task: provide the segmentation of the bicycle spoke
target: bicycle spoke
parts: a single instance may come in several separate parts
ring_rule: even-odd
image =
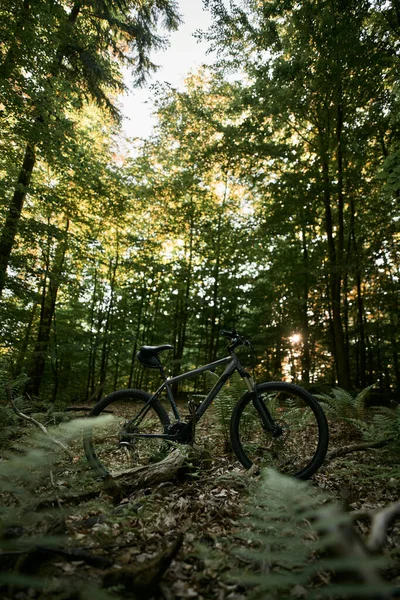
[[[315,400],[305,392],[287,384],[266,384],[260,386],[262,400],[268,409],[275,426],[275,431],[266,431],[262,424],[261,418],[252,401],[248,399],[241,404],[234,419],[233,436],[237,435],[236,450],[239,458],[247,468],[253,464],[263,467],[272,467],[281,472],[302,477],[308,470],[314,472],[321,462],[326,451],[327,441],[327,433],[324,428],[323,443],[321,443],[321,433],[320,428],[324,423],[324,418],[315,414],[321,412]]]
[[[140,466],[148,465],[161,460],[168,452],[168,447],[162,438],[141,438],[140,434],[164,434],[164,427],[168,422],[168,417],[160,404],[156,410],[152,407],[143,412],[145,398],[136,393],[129,394],[127,390],[109,395],[111,399],[107,404],[107,397],[97,411],[99,415],[107,406],[107,412],[112,414],[113,419],[104,426],[93,420],[93,424],[84,441],[86,454],[90,463],[99,474],[114,473],[128,470]],[[139,414],[139,419],[134,418]]]

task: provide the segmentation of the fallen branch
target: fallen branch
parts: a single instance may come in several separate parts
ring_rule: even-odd
[[[117,503],[137,490],[158,485],[174,479],[186,471],[195,464],[199,463],[204,457],[204,451],[196,446],[183,446],[174,450],[162,461],[158,463],[138,467],[115,473],[104,478],[101,484],[97,483],[94,489],[72,494],[59,494],[59,500],[64,504],[78,504],[97,497],[104,491]],[[40,501],[32,510],[42,510],[56,505],[58,499],[48,498]]]
[[[109,567],[113,564],[112,560],[103,556],[95,555],[85,549],[75,548],[69,548],[58,546],[52,546],[39,545],[24,549],[6,552],[2,552],[0,556],[0,565],[4,568],[10,568],[13,562],[17,564],[18,572],[25,573],[36,573],[41,564],[46,563],[54,559],[61,558],[72,562],[79,561],[83,561],[92,567],[104,569]]]
[[[388,528],[394,523],[394,521],[400,518],[400,500],[386,507],[369,511],[355,511],[349,514],[353,520],[370,520],[371,524],[371,531],[366,546],[371,552],[377,552],[382,549],[386,541]]]
[[[364,542],[356,530],[351,523],[344,523],[341,515],[333,505],[326,514],[325,513],[322,525],[319,529],[321,533],[330,535],[331,539],[331,549],[337,556],[342,557],[354,563],[354,569],[363,583],[375,588],[384,590],[386,585],[378,569],[366,560],[371,556],[369,547]],[[374,597],[380,600],[389,600],[393,596],[389,593],[381,592]]]
[[[89,412],[93,409],[94,405],[90,405],[92,406],[71,406],[64,408],[65,412]],[[114,410],[110,410],[104,409],[101,414],[114,414]]]
[[[363,451],[371,449],[381,448],[386,446],[394,440],[391,439],[386,439],[382,440],[379,440],[375,442],[368,442],[339,447],[334,449],[327,453],[325,460],[326,463],[336,458],[342,457],[346,455],[354,452]]]
[[[16,405],[15,401],[12,395],[12,392],[9,386],[5,386],[6,392],[11,404],[14,411],[20,418],[34,425],[40,429],[53,443],[59,447],[72,459],[75,458],[73,454],[66,445],[52,436],[48,431],[44,425],[35,419],[21,412]]]
[[[122,493],[123,497],[136,490],[154,486],[158,484],[174,479],[194,463],[198,463],[204,457],[201,450],[195,446],[186,445],[175,449],[161,461],[157,463],[133,468],[128,470],[111,474],[105,481],[106,490],[118,499],[118,495]]]
[[[178,553],[182,545],[184,537],[181,532],[174,541],[165,549],[152,559],[139,565],[130,566],[108,570],[104,575],[103,580],[103,587],[112,587],[118,585],[122,585],[128,592],[141,600],[153,597],[158,590],[160,580]]]

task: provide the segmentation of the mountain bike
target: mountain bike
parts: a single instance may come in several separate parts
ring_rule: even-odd
[[[219,392],[236,371],[247,386],[247,391],[238,401],[233,409],[230,422],[230,438],[232,450],[241,464],[248,470],[252,465],[273,467],[279,471],[300,479],[309,479],[323,463],[327,451],[329,437],[327,420],[319,403],[309,392],[296,385],[284,382],[271,382],[255,384],[250,374],[242,365],[235,351],[240,346],[251,346],[250,342],[236,331],[220,331],[221,335],[229,340],[229,355],[216,361],[173,377],[167,377],[159,356],[162,352],[173,349],[172,345],[141,346],[136,358],[147,368],[158,369],[163,382],[153,394],[134,389],[125,389],[113,392],[98,402],[88,415],[92,421],[84,435],[84,447],[87,460],[97,475],[101,476],[161,461],[178,444],[189,444],[193,442],[196,425],[207,410]],[[175,384],[213,370],[225,365],[225,369],[202,402],[193,406],[186,420],[182,420],[172,390]],[[110,423],[102,425],[98,417],[111,411],[114,416]],[[173,415],[172,423],[162,400],[165,396]]]

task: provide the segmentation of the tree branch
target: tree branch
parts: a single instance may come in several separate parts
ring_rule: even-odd
[[[348,454],[355,452],[384,447],[390,443],[393,439],[385,439],[383,440],[379,440],[375,442],[368,442],[339,447],[334,449],[327,453],[325,460],[326,463],[336,458],[342,457]]]
[[[366,546],[371,552],[377,552],[381,550],[386,541],[387,535],[387,531],[394,521],[400,518],[400,500],[384,508],[368,511],[361,510],[350,513],[351,518],[354,520],[363,520],[367,519],[371,521],[371,531]]]
[[[9,386],[5,386],[6,392],[11,404],[14,411],[20,418],[34,425],[40,429],[53,443],[59,447],[68,455],[70,459],[75,458],[73,454],[66,445],[52,436],[48,431],[44,425],[35,419],[21,412],[16,405],[14,398],[13,398],[11,389]]]

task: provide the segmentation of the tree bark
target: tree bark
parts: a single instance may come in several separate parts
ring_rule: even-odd
[[[195,446],[183,445],[175,449],[160,462],[144,466],[137,467],[119,472],[113,473],[104,479],[104,487],[116,502],[137,490],[157,485],[164,482],[172,480],[184,473],[202,460],[209,457],[205,455],[204,451]]]
[[[32,174],[36,159],[34,145],[28,142],[25,152],[23,162],[13,196],[11,200],[6,218],[0,238],[0,296],[1,296],[5,285],[7,269],[11,253],[17,233],[23,205],[30,183]]]
[[[98,382],[99,389],[96,401],[100,400],[105,385],[107,373],[108,361],[110,346],[110,339],[109,341],[112,325],[112,315],[114,307],[116,274],[119,262],[118,246],[117,249],[117,253],[114,265],[110,262],[110,298],[106,314],[103,343],[102,348],[100,368]]]
[[[68,243],[68,239],[69,219],[67,219],[63,238],[59,243],[56,250],[53,266],[49,274],[49,283],[43,299],[37,339],[35,346],[33,357],[33,364],[29,372],[30,382],[26,390],[31,394],[38,395],[44,373],[50,337],[51,327],[55,309],[57,296],[63,269],[64,261]]]
[[[309,335],[308,309],[309,293],[309,265],[308,261],[309,257],[308,250],[306,225],[302,224],[302,248],[303,270],[303,294],[301,300],[300,315],[302,334],[302,340],[303,348],[301,360],[301,366],[302,372],[301,376],[302,380],[305,384],[309,384],[310,380],[311,360],[310,354]],[[304,218],[302,215],[302,223],[304,223]]]
[[[331,187],[329,173],[329,162],[327,153],[325,148],[324,137],[322,130],[320,132],[320,153],[322,170],[323,186],[323,197],[325,212],[325,227],[328,243],[329,271],[329,290],[331,306],[332,322],[333,349],[339,386],[345,389],[350,389],[350,382],[349,367],[347,357],[347,352],[343,330],[341,310],[342,266],[343,249],[340,245],[342,243],[343,229],[343,217],[341,203],[344,200],[339,201],[339,228],[342,232],[339,234],[339,247],[336,248],[334,233],[334,226],[332,212]]]
[[[35,144],[32,140],[27,142],[22,165],[12,199],[11,200],[3,229],[0,238],[0,298],[2,296],[6,281],[7,270],[13,246],[14,246],[24,202],[27,194],[36,160]],[[69,36],[74,27],[82,5],[81,2],[76,2],[68,16],[67,25]],[[54,62],[49,74],[50,78],[54,78],[58,75],[64,55],[60,46],[58,49]],[[43,122],[43,115],[38,114],[36,118],[37,123]]]

